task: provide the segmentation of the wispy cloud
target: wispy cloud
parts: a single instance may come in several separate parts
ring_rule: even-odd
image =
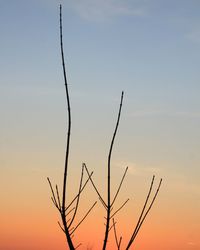
[[[167,117],[190,118],[200,118],[200,112],[196,112],[178,111],[167,111],[151,110],[147,110],[145,111],[136,111],[130,114],[131,117],[145,118],[152,117],[166,116]]]
[[[200,44],[200,27],[199,29],[200,23],[200,18],[194,18],[182,17],[178,19],[176,23],[177,24],[179,25],[181,30],[184,30],[183,37],[185,39],[193,43]]]
[[[70,5],[79,15],[81,17],[88,20],[95,21],[103,21],[118,16],[144,16],[145,14],[145,9],[141,6],[137,6],[139,5],[135,3],[135,1],[131,2],[126,0],[78,0],[74,1],[68,1]]]
[[[137,176],[142,176],[152,174],[160,175],[162,171],[161,168],[160,168],[153,166],[149,166],[151,165],[145,166],[139,165],[133,162],[117,162],[113,164],[120,168],[126,168],[128,165],[128,174],[134,175]]]
[[[189,32],[186,34],[186,38],[190,40],[195,43],[199,43],[200,45],[200,29],[199,29],[194,30],[193,28],[193,30]]]
[[[187,245],[192,246],[196,246],[196,243],[194,242],[188,242]]]

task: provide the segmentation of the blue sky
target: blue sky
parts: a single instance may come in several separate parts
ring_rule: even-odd
[[[147,176],[153,172],[165,178],[166,190],[176,190],[175,194],[183,198],[186,190],[194,195],[194,200],[199,198],[200,158],[199,154],[200,142],[200,69],[200,1],[196,0],[139,0],[63,0],[63,22],[64,44],[73,115],[72,150],[78,150],[78,156],[72,152],[72,161],[79,164],[84,160],[92,165],[96,160],[103,163],[106,158],[120,97],[121,91],[125,91],[122,119],[113,161],[116,166],[127,163],[130,167],[130,173]],[[0,1],[0,30],[1,34],[0,45],[0,104],[1,167],[6,178],[9,174],[9,169],[22,173],[37,171],[46,177],[50,171],[54,174],[53,163],[62,163],[65,142],[66,106],[60,56],[59,37],[59,1],[47,0],[23,0],[13,1]],[[24,162],[29,162],[30,166],[28,171]],[[200,204],[193,203],[193,207],[199,208]],[[15,170],[15,162],[20,168]],[[47,160],[50,154],[52,158]]]
[[[178,119],[198,120],[200,116],[198,95],[199,91],[200,25],[200,19],[198,11],[200,5],[199,1],[110,1],[63,1],[63,15],[64,37],[69,83],[72,96],[78,103],[74,103],[77,108],[81,101],[85,102],[87,106],[107,104],[116,106],[121,90],[125,90],[125,105],[130,116],[155,116],[178,117]],[[32,106],[39,105],[40,100],[48,102],[48,97],[55,92],[58,99],[61,93],[62,75],[60,64],[58,18],[58,1],[10,1],[1,1],[1,38],[0,42],[1,52],[1,87],[3,95],[1,99],[7,103],[0,108],[4,115],[5,107],[11,111],[15,101],[20,106],[21,96],[28,97]],[[15,114],[22,111],[16,109]],[[32,96],[31,100],[28,95]],[[97,100],[96,104],[92,103]]]

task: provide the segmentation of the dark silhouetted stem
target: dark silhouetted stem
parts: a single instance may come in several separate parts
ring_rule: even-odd
[[[63,225],[66,235],[67,240],[70,250],[75,250],[69,232],[67,225],[65,213],[66,197],[66,191],[67,173],[68,169],[69,149],[70,144],[71,126],[71,112],[69,96],[67,79],[65,65],[64,53],[63,46],[62,24],[62,5],[60,5],[60,44],[61,50],[62,64],[64,80],[66,93],[67,102],[68,118],[68,127],[67,138],[66,151],[65,162],[64,173],[63,186],[62,205],[62,219]]]
[[[122,105],[124,92],[122,92],[121,96],[121,100],[119,109],[117,121],[113,135],[110,147],[108,158],[108,165],[107,182],[107,212],[106,223],[105,238],[104,236],[103,250],[105,250],[107,245],[109,232],[110,222],[111,204],[111,161],[112,151],[116,135],[119,124],[121,112]]]

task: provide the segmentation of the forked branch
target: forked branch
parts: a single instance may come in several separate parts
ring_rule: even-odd
[[[155,176],[153,176],[149,191],[146,198],[143,208],[139,217],[138,221],[131,237],[126,248],[126,250],[128,250],[133,243],[143,223],[145,219],[152,207],[153,203],[154,203],[160,189],[161,183],[162,183],[162,179],[160,179],[160,181],[156,191],[150,204],[149,207],[146,209],[148,201],[151,193],[152,191],[153,186],[155,178]],[[145,213],[145,208],[146,210],[146,212]]]
[[[99,198],[104,207],[107,209],[107,206],[105,202],[97,188],[90,174],[89,173],[88,169],[85,163],[84,162],[84,166],[89,177],[91,183]]]

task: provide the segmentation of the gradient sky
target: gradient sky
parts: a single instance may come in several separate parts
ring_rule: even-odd
[[[124,237],[124,243],[130,234],[143,203],[153,174],[156,174],[156,184],[161,176],[164,179],[160,194],[135,243],[135,250],[200,250],[200,101],[200,1],[195,0],[63,0],[63,17],[64,43],[72,110],[72,138],[69,177],[69,197],[73,195],[77,186],[82,162],[86,162],[89,168],[94,171],[94,178],[101,191],[105,191],[106,164],[109,146],[119,104],[121,91],[125,91],[121,120],[112,159],[112,181],[114,189],[123,173],[125,167],[129,165],[129,171],[117,203],[118,207],[128,196],[131,200],[118,217],[118,230]],[[47,175],[61,187],[64,160],[67,114],[59,44],[59,0],[30,0],[4,1],[0,0],[0,7],[0,131],[0,197],[1,201],[0,214],[0,250],[65,250],[65,239],[57,224],[58,215],[50,200],[50,192],[46,179]],[[99,203],[88,219],[77,231],[75,242],[84,244],[80,250],[90,246],[98,250],[103,240],[103,209]],[[88,208],[97,198],[89,185],[83,196],[79,216],[83,215]],[[111,233],[110,249],[114,249],[113,245],[113,233]]]

